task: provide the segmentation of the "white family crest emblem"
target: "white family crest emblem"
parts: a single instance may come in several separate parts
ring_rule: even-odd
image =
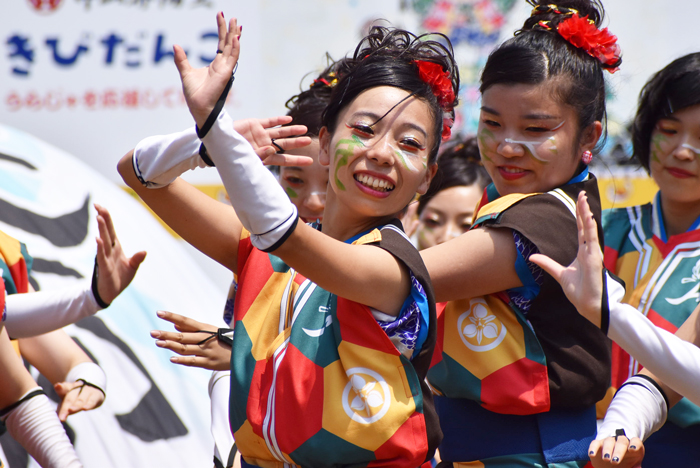
[[[682,278],[681,284],[696,283],[687,293],[680,297],[676,298],[666,298],[667,302],[673,305],[678,305],[688,300],[692,299],[696,299],[696,302],[700,302],[700,260],[698,260],[692,270],[692,274],[690,277]]]
[[[387,412],[391,404],[391,398],[389,386],[383,377],[376,372],[366,368],[358,368],[349,369],[346,373],[349,378],[348,382],[343,390],[342,399],[343,408],[347,415],[354,421],[363,424],[371,424],[381,419]]]
[[[500,321],[488,310],[486,301],[481,298],[470,299],[469,310],[461,314],[458,319],[457,324],[460,336],[464,344],[473,351],[480,352],[490,351],[500,345],[507,333],[506,329]]]

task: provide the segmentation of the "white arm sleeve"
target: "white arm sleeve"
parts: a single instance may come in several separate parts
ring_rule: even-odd
[[[211,406],[211,432],[215,442],[214,451],[214,456],[219,459],[224,467],[228,466],[228,462],[234,443],[234,439],[230,429],[229,414],[230,371],[214,371],[211,376],[208,386]]]
[[[656,326],[633,306],[619,302],[624,294],[624,289],[615,281],[611,279],[607,283],[608,295],[610,299],[610,314],[608,336],[665,384],[694,403],[700,404],[700,348],[679,338],[673,334]]]
[[[666,421],[668,409],[668,403],[663,394],[652,379],[645,376],[636,375],[627,380],[616,393],[606,413],[604,420],[598,427],[596,440],[615,436],[616,429],[624,429],[628,438],[637,437],[643,441],[662,426]]]
[[[197,136],[195,128],[191,128],[184,131],[167,135],[160,135],[149,137],[139,142],[134,149],[132,162],[135,173],[140,182],[147,188],[158,188],[163,187],[171,183],[184,172],[198,168],[209,167],[200,156],[200,150],[201,142]]]
[[[250,144],[234,130],[232,120],[225,110],[222,110],[212,127],[202,139],[206,146],[208,153],[215,164],[227,191],[231,202],[242,224],[251,234],[251,242],[259,249],[265,251],[273,251],[282,244],[295,228],[298,220],[297,210],[273,175],[262,163]]]
[[[45,394],[39,394],[22,402],[5,416],[5,422],[12,437],[24,447],[27,451],[43,468],[81,468],[82,466],[63,428],[54,408],[50,404]],[[23,399],[30,393],[41,389],[37,387],[26,394]]]
[[[76,322],[95,313],[102,308],[97,304],[89,283],[51,291],[41,291],[22,294],[14,294],[6,297],[6,303],[7,317],[5,323],[8,334],[14,339],[34,336],[50,332]]]

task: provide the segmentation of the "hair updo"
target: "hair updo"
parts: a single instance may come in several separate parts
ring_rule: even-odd
[[[654,75],[645,85],[640,94],[637,113],[632,128],[632,139],[634,155],[649,174],[649,165],[651,137],[654,128],[659,120],[667,117],[677,111],[700,103],[700,53],[692,53],[675,60]]]
[[[371,88],[381,86],[391,86],[405,90],[428,104],[434,121],[433,137],[434,141],[430,151],[428,160],[430,164],[434,163],[440,144],[443,125],[443,112],[452,110],[458,101],[459,77],[450,42],[446,36],[437,34],[446,44],[426,39],[427,35],[416,36],[406,30],[374,26],[369,33],[358,45],[353,55],[342,61],[337,68],[339,82],[333,89],[331,100],[322,117],[322,123],[332,132],[336,129],[339,113],[362,92]],[[429,84],[421,79],[416,61],[432,62],[438,64],[449,77],[453,93],[452,102],[441,104]]]
[[[560,102],[573,108],[578,116],[579,136],[584,129],[596,121],[601,121],[606,136],[605,85],[602,69],[615,70],[622,62],[617,55],[615,62],[605,64],[592,56],[585,50],[574,46],[557,31],[557,27],[572,15],[563,13],[572,9],[577,11],[580,17],[588,17],[599,29],[604,17],[603,5],[597,0],[560,0],[555,4],[561,13],[555,12],[550,0],[527,0],[535,9],[520,30],[516,31],[515,36],[502,44],[491,53],[482,73],[480,90],[482,94],[494,84],[540,84],[552,78],[564,78],[553,83],[552,91]]]
[[[330,65],[318,75],[309,88],[291,97],[285,104],[288,110],[287,115],[292,117],[292,122],[286,125],[303,125],[307,127],[307,133],[303,136],[318,137],[322,124],[322,116],[326,107],[330,102],[333,89],[337,83],[337,69],[344,59],[337,62],[331,61]]]
[[[453,187],[477,185],[480,189],[484,189],[491,181],[490,177],[481,162],[476,136],[463,139],[458,137],[446,144],[438,158],[438,168],[426,193],[419,198],[417,212],[419,216],[428,204],[439,192]]]

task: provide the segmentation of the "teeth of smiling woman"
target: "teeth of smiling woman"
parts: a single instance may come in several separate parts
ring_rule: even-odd
[[[394,185],[385,180],[376,178],[366,174],[361,174],[359,175],[355,175],[355,179],[359,182],[378,191],[390,191],[394,189]]]

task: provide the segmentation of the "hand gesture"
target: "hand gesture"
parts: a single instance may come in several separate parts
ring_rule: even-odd
[[[645,453],[645,449],[641,440],[635,437],[630,440],[624,436],[617,436],[599,440],[594,440],[589,447],[589,457],[594,468],[609,468],[613,467],[622,468],[635,468],[640,467]]]
[[[530,257],[530,261],[538,265],[559,282],[566,296],[582,315],[598,327],[601,323],[601,306],[603,283],[603,259],[598,240],[597,225],[589,208],[585,192],[580,192],[577,201],[577,222],[579,247],[577,256],[573,263],[565,268],[545,255],[535,254]]]
[[[97,240],[98,291],[101,298],[105,303],[109,304],[127,287],[134,277],[140,265],[146,257],[146,251],[139,252],[128,259],[123,252],[115,231],[110,214],[107,210],[99,205],[93,205],[98,212],[97,219],[100,236]]]
[[[97,408],[103,403],[105,396],[102,391],[94,387],[87,385],[82,381],[79,380],[74,382],[62,382],[54,384],[54,388],[59,397],[62,399],[57,409],[58,416],[61,421],[65,422],[68,416],[72,414]]]
[[[279,149],[274,146],[273,142],[284,151],[305,147],[311,144],[311,138],[306,136],[296,137],[307,132],[307,128],[303,125],[281,126],[291,122],[293,118],[287,115],[264,119],[251,119],[238,120],[234,122],[234,129],[249,142],[257,154],[266,165],[292,166],[305,166],[313,163],[313,158],[278,153]]]
[[[174,59],[181,78],[185,100],[197,124],[201,128],[217,102],[232,75],[235,66],[238,60],[240,49],[239,37],[241,33],[235,18],[231,19],[228,28],[222,12],[216,14],[219,40],[217,53],[215,58],[209,66],[197,69],[192,68],[183,49],[179,45],[174,45]]]
[[[205,324],[184,316],[164,311],[157,311],[158,317],[174,324],[177,332],[170,332],[155,330],[151,332],[151,336],[157,339],[156,345],[162,348],[168,349],[180,355],[171,357],[170,361],[176,364],[192,367],[198,367],[213,370],[230,370],[231,348],[220,342],[216,336],[206,332],[218,332],[218,327],[209,324]]]

